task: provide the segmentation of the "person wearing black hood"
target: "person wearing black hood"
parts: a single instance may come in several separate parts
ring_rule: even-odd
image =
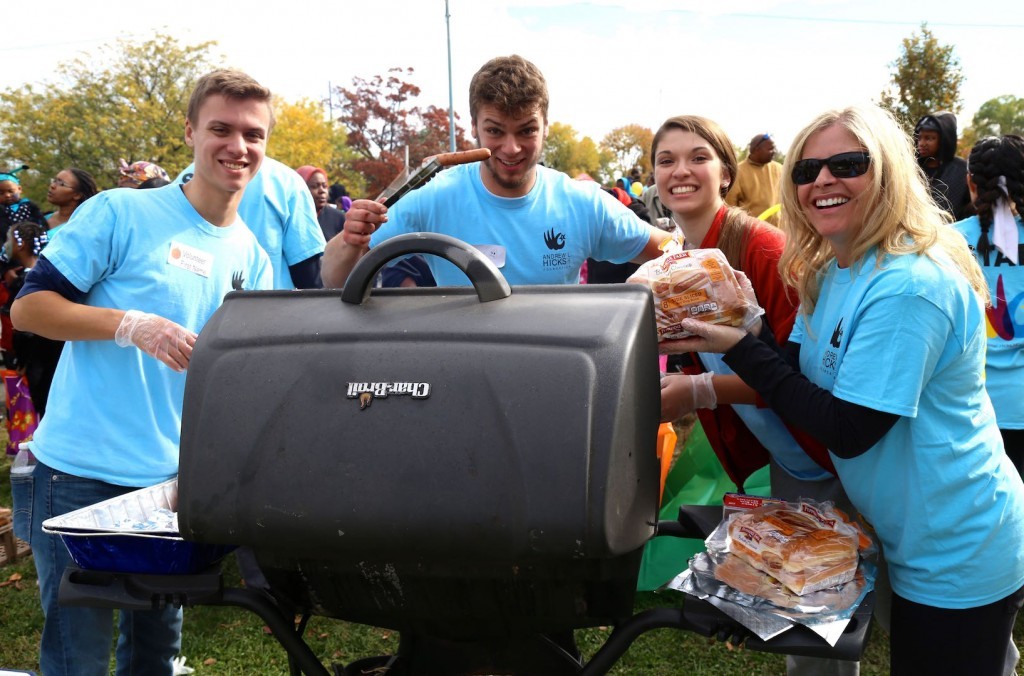
[[[967,183],[967,161],[956,156],[957,136],[957,121],[953,113],[943,111],[923,116],[915,125],[914,139],[917,150],[918,162],[928,179],[933,198],[939,206],[952,215],[955,221],[961,220],[973,214]]]

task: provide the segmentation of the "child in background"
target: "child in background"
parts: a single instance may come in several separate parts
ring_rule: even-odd
[[[1024,378],[1024,268],[1020,264],[1021,244],[1024,240],[1024,224],[1020,218],[1024,208],[1024,139],[1018,136],[985,137],[976,143],[969,156],[967,184],[977,214],[954,224],[973,249],[992,296],[992,306],[986,309],[988,332],[985,366],[985,385],[994,407],[997,421],[1007,454],[1019,473],[1024,477],[1024,399],[1021,395],[1021,384]]]
[[[7,231],[12,224],[24,221],[29,221],[45,225],[45,219],[39,207],[26,198],[22,197],[22,188],[17,174],[28,168],[27,164],[0,174],[0,238],[6,238]]]
[[[35,410],[39,418],[44,415],[51,383],[64,343],[23,331],[12,330],[13,355],[6,354],[10,367],[25,375]],[[12,266],[4,275],[3,283],[9,294],[9,299],[0,310],[5,315],[9,315],[11,304],[24,284],[25,278],[35,265],[42,250],[48,240],[44,227],[32,222],[19,222],[10,227],[4,249],[4,254]]]

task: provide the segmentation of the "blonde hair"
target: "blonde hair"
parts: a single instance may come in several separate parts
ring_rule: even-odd
[[[812,226],[798,201],[797,188],[791,177],[794,164],[802,158],[804,147],[811,136],[832,126],[838,126],[850,132],[870,157],[867,189],[858,198],[866,204],[863,221],[851,240],[850,257],[853,265],[860,265],[870,248],[879,247],[878,266],[884,255],[925,254],[943,266],[948,260],[987,304],[990,296],[984,277],[964,238],[950,224],[952,218],[932,200],[923,172],[916,162],[912,141],[889,113],[875,106],[853,106],[840,110],[831,110],[821,114],[798,134],[786,155],[781,186],[782,211],[780,226],[787,236],[787,242],[779,263],[779,269],[784,281],[798,290],[802,313],[809,315],[817,302],[823,271],[835,256],[829,243]]]
[[[198,111],[207,98],[218,94],[230,99],[245,100],[253,100],[267,104],[270,116],[268,128],[268,132],[273,129],[275,122],[271,92],[246,73],[233,69],[218,69],[204,75],[198,80],[191,94],[186,116],[193,126],[198,123]]]

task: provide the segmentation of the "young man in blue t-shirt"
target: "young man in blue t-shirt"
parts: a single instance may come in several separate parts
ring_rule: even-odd
[[[48,519],[176,476],[185,375],[197,335],[228,291],[271,288],[272,271],[269,259],[236,212],[244,189],[260,167],[273,121],[269,91],[244,73],[221,69],[201,78],[192,94],[185,123],[185,141],[194,150],[195,176],[190,183],[143,191],[118,189],[101,193],[77,210],[58,238],[43,253],[11,310],[15,327],[66,343],[54,377],[47,414],[31,445],[38,462],[21,494],[29,498],[17,508],[24,516],[38,574],[45,619],[40,648],[40,666],[46,676],[108,674],[114,614],[110,609],[63,607],[57,601],[60,579],[71,558],[58,537],[42,533],[41,523]],[[181,610],[170,606],[156,611],[121,611],[116,653],[118,673],[171,674],[181,639]]]
[[[425,186],[408,194],[389,209],[371,200],[355,200],[347,213],[343,232],[328,243],[323,259],[322,274],[325,287],[342,287],[354,265],[371,246],[406,232],[437,232],[453,236],[477,247],[492,259],[510,284],[577,284],[581,265],[588,258],[614,262],[641,261],[660,256],[658,245],[670,235],[647,224],[595,184],[579,182],[539,164],[548,128],[548,94],[545,79],[535,65],[517,55],[492,59],[475,74],[470,85],[471,132],[480,146],[490,150],[490,158],[481,163],[460,166],[444,171]],[[439,286],[466,285],[470,282],[455,266],[431,256],[427,261]]]

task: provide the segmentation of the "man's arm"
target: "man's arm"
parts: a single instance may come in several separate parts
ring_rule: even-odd
[[[378,228],[387,221],[387,208],[376,201],[361,199],[353,202],[346,216],[343,230],[340,234],[328,241],[322,261],[321,277],[325,288],[342,288],[358,260],[368,251],[371,237]]]
[[[27,277],[25,285],[11,308],[12,323],[17,329],[34,333],[50,339],[67,341],[86,340],[114,340],[119,347],[133,345],[178,372],[184,371],[188,365],[196,338],[195,333],[163,317],[134,310],[128,311],[90,306],[83,303],[84,293],[75,287],[45,257],[41,257]]]
[[[648,225],[649,233],[649,239],[643,250],[631,261],[635,263],[642,263],[652,259],[660,257],[663,253],[660,247],[662,243],[671,238],[672,234],[652,226]]]
[[[41,290],[17,298],[11,307],[11,318],[15,328],[55,340],[113,340],[117,329],[126,313],[122,310],[95,307],[73,302],[54,291]]]
[[[321,255],[319,254],[289,266],[289,271],[293,284],[296,289],[304,289],[321,288],[321,268],[320,263]]]

